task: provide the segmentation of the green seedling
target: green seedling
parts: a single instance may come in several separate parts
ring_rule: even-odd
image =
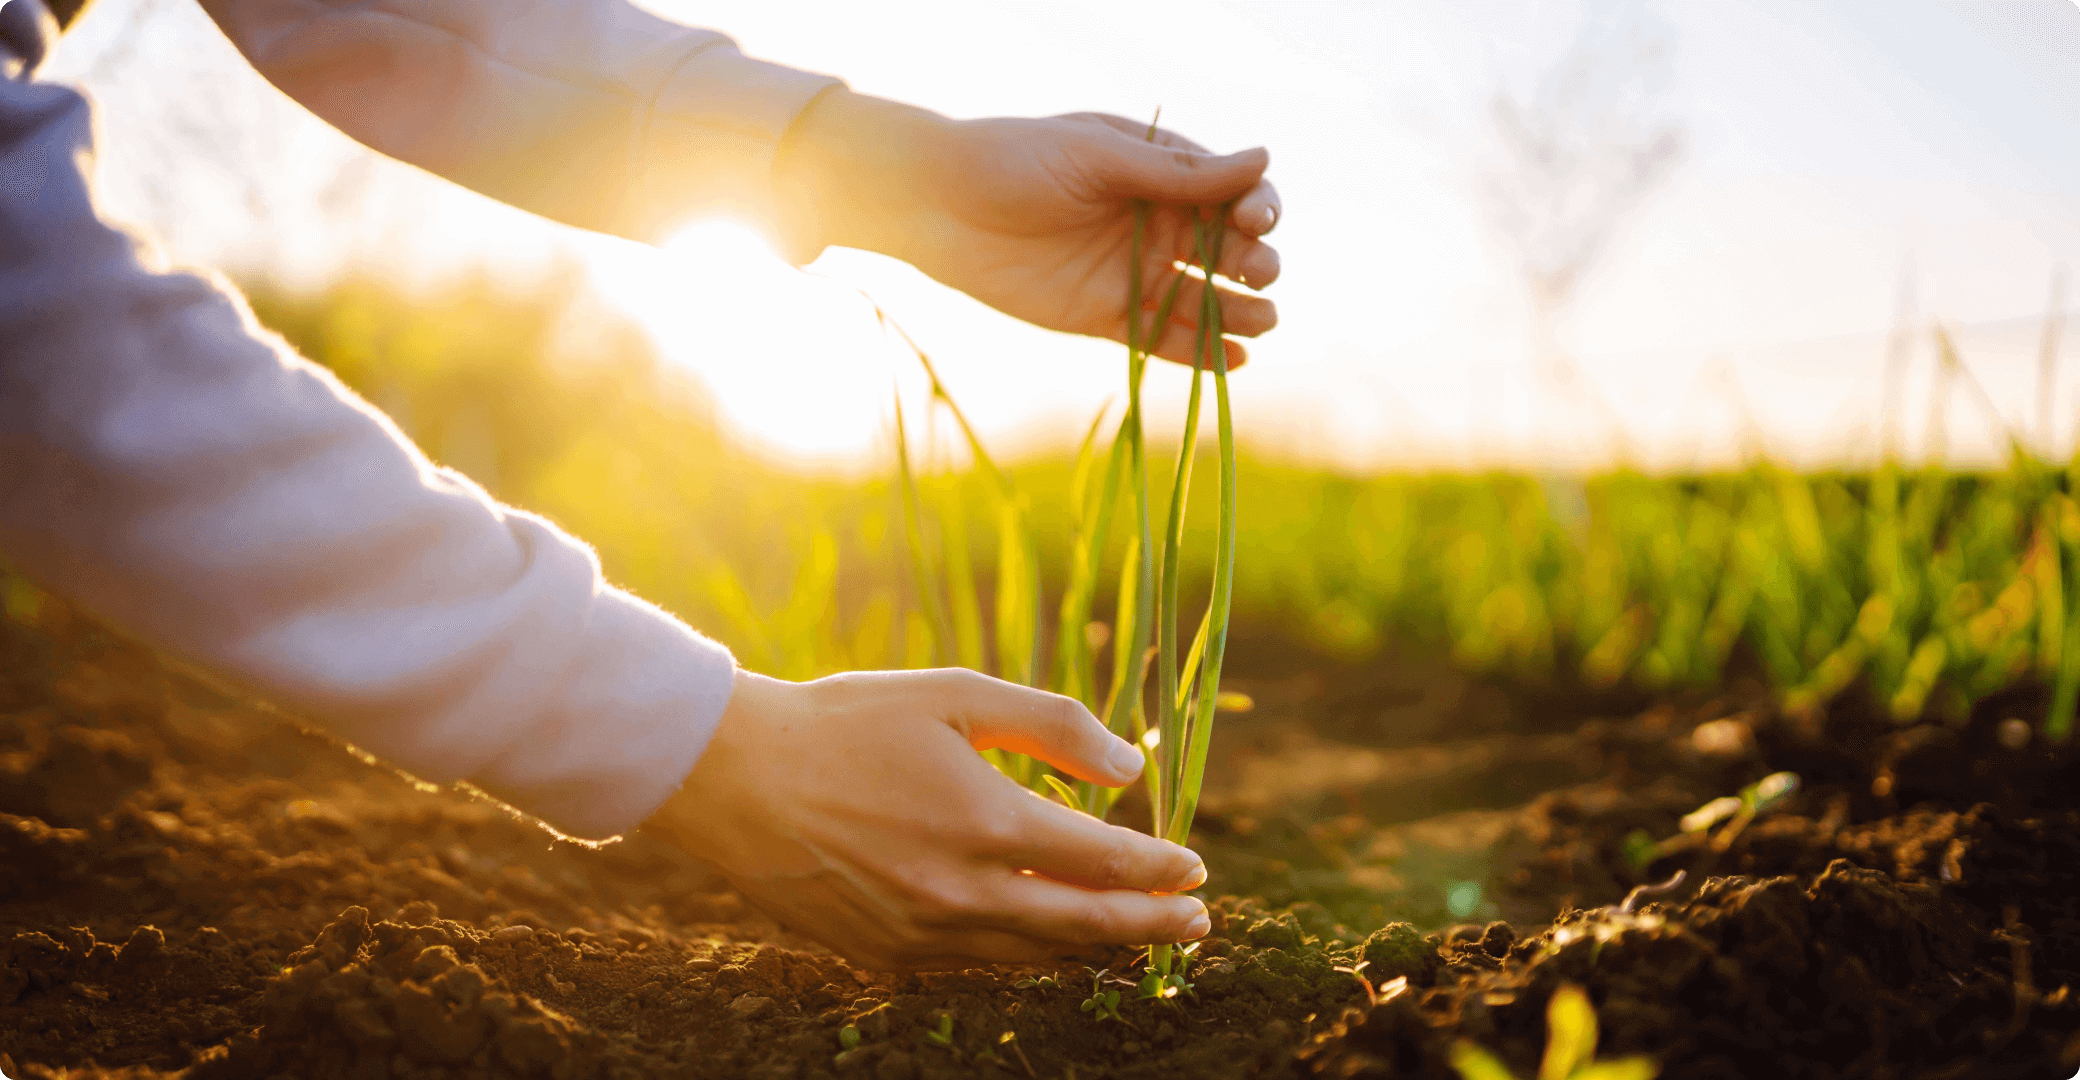
[[[1093,972],[1092,995],[1081,1003],[1080,1011],[1092,1013],[1097,1021],[1111,1019],[1127,1023],[1119,1010],[1121,995],[1117,989],[1107,990],[1102,986],[1108,973],[1110,969]]]
[[[1681,833],[1659,841],[1644,829],[1633,830],[1622,840],[1622,852],[1629,865],[1637,872],[1642,872],[1659,859],[1682,851],[1700,848],[1723,853],[1754,819],[1777,808],[1799,789],[1800,779],[1795,773],[1777,772],[1745,787],[1737,795],[1715,798],[1680,819]],[[1723,825],[1716,834],[1711,831]]]
[[[1173,999],[1181,994],[1192,995],[1195,985],[1187,980],[1187,966],[1200,943],[1194,942],[1173,951],[1170,966],[1167,971],[1160,969],[1153,960],[1157,947],[1152,947],[1147,951],[1151,961],[1144,969],[1144,976],[1137,985],[1139,999]]]
[[[1137,206],[1130,251],[1127,341],[1129,409],[1121,437],[1127,438],[1139,538],[1130,548],[1137,554],[1133,647],[1121,653],[1132,665],[1114,688],[1141,686],[1142,626],[1153,631],[1158,676],[1155,691],[1157,719],[1152,742],[1137,699],[1126,710],[1137,740],[1154,752],[1145,774],[1154,834],[1180,844],[1187,842],[1200,795],[1213,719],[1220,703],[1220,687],[1233,591],[1236,524],[1236,470],[1226,351],[1218,291],[1211,287],[1226,234],[1227,204],[1214,209],[1210,219],[1201,212],[1193,222],[1194,254],[1204,278],[1186,415],[1160,541],[1153,535],[1143,436],[1141,384],[1149,356],[1169,325],[1168,313],[1187,274],[1177,272],[1151,323],[1141,322],[1147,303],[1142,271],[1151,206]],[[1204,377],[1212,372],[1217,412],[1219,506],[1211,592],[1195,640],[1180,665],[1179,630],[1182,621],[1180,570],[1191,474],[1197,455]],[[1172,973],[1173,948],[1165,943],[1150,950],[1160,993]],[[1109,721],[1120,731],[1122,699],[1116,692]]]
[[[1553,993],[1548,1009],[1548,1043],[1535,1080],[1652,1080],[1659,1072],[1658,1064],[1642,1055],[1600,1062],[1594,1061],[1598,1038],[1597,1019],[1585,992],[1572,985],[1563,985]],[[1496,1056],[1468,1040],[1458,1040],[1449,1051],[1449,1062],[1464,1080],[1515,1080],[1513,1074]]]
[[[1374,987],[1369,978],[1363,974],[1364,969],[1370,965],[1370,961],[1361,961],[1354,965],[1333,967],[1332,971],[1351,975],[1364,989],[1369,1007],[1377,1005],[1379,999]]]
[[[1057,978],[1051,975],[1046,976],[1030,977],[1018,980],[1013,984],[1015,988],[1024,989],[1032,988],[1049,989],[1059,988],[1059,982]]]
[[[1023,1053],[1022,1048],[1018,1045],[1016,1032],[1008,1030],[1002,1033],[998,1040],[998,1046],[1007,1047],[1016,1055],[1028,1076],[1036,1076],[1030,1062]]]
[[[930,1044],[944,1048],[951,1048],[953,1044],[953,1017],[949,1014],[941,1013],[936,1029],[929,1029],[923,1033],[924,1039]]]
[[[1198,802],[1215,713],[1251,707],[1246,695],[1221,692],[1220,683],[1233,596],[1236,537],[1236,463],[1225,344],[1217,289],[1202,289],[1187,414],[1159,540],[1150,499],[1141,390],[1147,363],[1189,275],[1176,269],[1149,322],[1142,270],[1152,206],[1136,208],[1130,252],[1128,314],[1128,405],[1101,470],[1095,448],[1104,413],[1092,423],[1076,459],[1069,506],[1074,536],[1059,617],[1051,683],[1057,691],[1086,700],[1114,732],[1154,750],[1144,774],[1150,797],[1152,834],[1180,843],[1187,841]],[[907,342],[930,380],[933,405],[951,416],[986,483],[999,525],[1000,551],[996,581],[996,675],[1032,685],[1043,672],[1039,562],[1025,498],[989,454],[925,353],[876,306],[883,324]],[[980,605],[965,555],[964,525],[945,513],[937,523],[939,559],[931,557],[933,529],[899,400],[896,410],[900,499],[922,634],[935,661],[982,665]],[[1217,416],[1220,503],[1211,590],[1187,656],[1179,656],[1183,540],[1207,375],[1212,378]],[[1131,529],[1122,563],[1119,611],[1111,631],[1114,679],[1106,702],[1097,703],[1090,643],[1084,631],[1122,485],[1131,493]],[[1068,806],[1102,817],[1119,795],[1116,790],[1066,782],[1025,757],[991,752],[990,760],[1020,784],[1053,794]],[[1200,273],[1211,282],[1225,240],[1227,205],[1192,221],[1193,250]],[[1157,661],[1156,722],[1151,735],[1142,695],[1150,655]],[[1171,974],[1169,948],[1158,946],[1153,963],[1166,980]]]

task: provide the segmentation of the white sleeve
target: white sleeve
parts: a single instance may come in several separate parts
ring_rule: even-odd
[[[771,200],[774,158],[787,129],[813,98],[839,80],[745,57],[726,36],[657,18],[622,0],[202,0],[203,7],[264,76],[315,114],[369,147],[521,208],[573,225],[654,243],[696,215],[725,212],[762,226],[784,245],[786,231]]]
[[[89,199],[89,107],[73,90],[33,81],[25,69],[41,46],[19,42],[43,15],[39,4],[0,7],[0,558],[126,632],[259,691],[348,741],[428,781],[467,779],[573,835],[597,837],[632,829],[676,789],[701,753],[729,698],[735,666],[727,651],[658,609],[604,583],[592,551],[541,519],[498,504],[461,476],[435,467],[385,418],[256,324],[238,296],[221,281],[151,269],[136,241],[99,220]]]

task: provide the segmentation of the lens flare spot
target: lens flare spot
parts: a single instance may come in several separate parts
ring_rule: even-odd
[[[1483,893],[1481,885],[1474,881],[1461,881],[1453,884],[1446,890],[1446,905],[1453,917],[1464,918],[1471,916],[1480,904]]]

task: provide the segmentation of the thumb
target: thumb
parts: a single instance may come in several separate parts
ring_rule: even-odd
[[[952,670],[942,673],[948,682],[942,687],[941,712],[949,724],[962,733],[975,749],[1001,749],[1034,757],[1077,778],[1114,788],[1131,782],[1141,774],[1144,755],[1130,743],[1112,734],[1080,702],[1068,697],[991,678],[972,671]]]
[[[1103,140],[1092,169],[1113,195],[1203,206],[1223,202],[1244,195],[1261,179],[1269,163],[1268,151],[1259,147],[1223,156],[1117,136]]]

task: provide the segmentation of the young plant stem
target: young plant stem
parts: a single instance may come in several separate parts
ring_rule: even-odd
[[[1184,428],[1179,448],[1163,551],[1160,591],[1159,759],[1162,763],[1168,804],[1158,809],[1157,834],[1169,838],[1181,828],[1188,831],[1190,819],[1182,798],[1190,786],[1192,806],[1196,805],[1197,774],[1192,771],[1188,712],[1178,702],[1191,698],[1190,687],[1181,678],[1178,660],[1179,570],[1192,466],[1195,458],[1202,397],[1203,371],[1216,363],[1224,386],[1225,344],[1221,334],[1218,298],[1212,267],[1217,265],[1224,230],[1217,216],[1211,226],[1203,220],[1195,223],[1196,247],[1205,273],[1198,338]],[[1232,468],[1224,468],[1223,484],[1231,484]],[[1226,620],[1224,610],[1217,617],[1224,637]],[[1202,671],[1197,678],[1203,686],[1207,673]],[[1197,772],[1203,773],[1203,749]],[[1187,814],[1180,823],[1180,810]]]
[[[1118,734],[1131,730],[1138,745],[1145,733],[1142,693],[1149,661],[1148,643],[1155,620],[1155,563],[1142,406],[1142,386],[1147,360],[1146,342],[1166,328],[1185,277],[1177,274],[1147,327],[1142,322],[1144,296],[1143,257],[1149,206],[1145,203],[1137,206],[1130,251],[1130,295],[1127,311],[1129,405],[1117,438],[1128,441],[1127,464],[1137,530],[1130,540],[1123,565],[1119,624],[1114,635],[1114,685],[1106,717],[1108,729]],[[1164,790],[1158,754],[1152,754],[1144,772],[1152,810],[1152,829],[1160,832]],[[1127,617],[1129,595],[1133,604],[1131,621]]]
[[[1161,767],[1163,788],[1173,799],[1181,780],[1182,714],[1176,703],[1179,688],[1178,623],[1179,567],[1190,480],[1200,412],[1204,350],[1195,350],[1185,423],[1180,442],[1161,551],[1157,625],[1159,657],[1158,696],[1158,743],[1155,756]],[[1155,806],[1154,832],[1159,836],[1167,835],[1172,807]],[[1204,225],[1195,225],[1202,248]]]
[[[1153,800],[1156,834],[1181,845],[1188,837],[1203,773],[1226,634],[1228,605],[1231,597],[1234,530],[1234,465],[1231,418],[1226,383],[1226,360],[1215,275],[1228,207],[1222,206],[1210,226],[1204,219],[1195,224],[1196,247],[1204,276],[1201,315],[1184,431],[1179,451],[1163,548],[1158,625],[1161,677],[1158,689],[1159,727],[1158,759],[1165,798]],[[1180,676],[1177,654],[1178,572],[1191,468],[1196,448],[1203,373],[1209,365],[1215,371],[1221,445],[1221,533],[1216,555],[1214,596],[1202,628],[1206,650],[1202,669],[1196,673],[1200,715],[1187,727],[1186,704],[1190,701],[1193,675]],[[1172,972],[1175,946],[1161,943],[1150,947],[1150,968],[1166,980]]]
[[[1224,229],[1219,226],[1229,210],[1223,206],[1210,250],[1202,248],[1203,268],[1207,282],[1205,312],[1209,358],[1213,364],[1217,415],[1220,501],[1212,596],[1207,617],[1205,656],[1199,676],[1198,712],[1192,723],[1181,784],[1173,813],[1170,839],[1182,845],[1188,837],[1198,802],[1218,699],[1232,596],[1237,525],[1236,484],[1237,470],[1223,326],[1218,297],[1212,286]]]

